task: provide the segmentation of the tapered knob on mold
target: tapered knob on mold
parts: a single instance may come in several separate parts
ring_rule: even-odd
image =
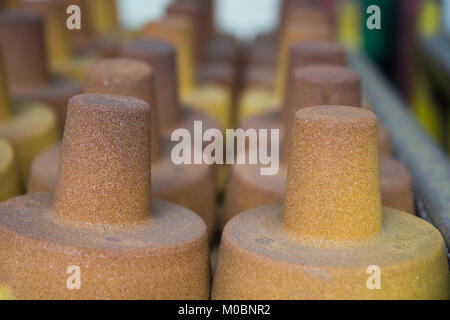
[[[369,236],[378,232],[381,227],[381,206],[378,157],[377,128],[377,119],[374,114],[353,108],[324,107],[322,108],[307,108],[295,115],[291,140],[292,149],[289,157],[287,186],[284,206],[283,225],[289,231],[301,236],[312,238],[337,240],[356,239]]]
[[[215,273],[212,294],[212,299],[447,299],[450,291],[447,259],[445,246],[441,233],[427,222],[404,212],[381,207],[377,132],[378,128],[376,116],[366,109],[340,106],[320,106],[302,109],[296,113],[293,123],[292,140],[285,199],[284,204],[275,204],[252,209],[236,216],[228,222],[222,235],[217,268]],[[370,281],[374,269],[380,272],[381,286],[375,290]]]
[[[86,75],[84,83],[84,93],[101,93],[135,97],[146,101],[149,105],[154,106],[155,102],[154,82],[152,68],[144,62],[135,59],[119,58],[113,59],[105,59],[93,65],[86,71]],[[159,144],[159,134],[156,108],[152,108],[152,161],[157,161],[160,155]]]
[[[151,114],[149,105],[141,100],[129,97],[89,94],[74,96],[70,102],[64,135],[53,208],[55,216],[68,219],[72,222],[101,227],[115,225],[122,227],[128,224],[139,224],[150,217],[150,181],[151,151],[150,146]]]
[[[204,222],[191,211],[170,203],[155,199],[150,200],[151,162],[151,108],[145,101],[132,97],[103,94],[85,94],[72,97],[69,105],[55,194],[41,193],[14,198],[0,205],[0,249],[2,288],[6,288],[12,297],[20,299],[206,299],[209,295],[209,269],[207,231]],[[67,268],[72,266],[79,268],[81,283],[79,290],[67,290]]]

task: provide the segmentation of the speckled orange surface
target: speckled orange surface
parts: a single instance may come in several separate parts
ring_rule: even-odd
[[[7,76],[10,90],[14,91],[19,88],[34,86],[43,86],[49,81],[50,77],[48,73],[46,61],[43,22],[37,15],[17,10],[6,10],[0,13],[0,43],[3,48],[2,50],[7,69]]]
[[[102,94],[87,94],[73,97],[69,105],[55,194],[36,194],[15,198],[0,205],[0,257],[3,262],[0,266],[1,286],[9,289],[13,297],[21,299],[206,299],[209,295],[209,262],[207,230],[203,221],[189,210],[169,203],[154,199],[150,202],[151,132],[151,112],[148,103],[135,98]],[[78,265],[81,271],[81,289],[69,290],[65,284],[69,275],[65,272],[70,265]]]
[[[13,93],[13,97],[18,100],[26,102],[29,101],[36,101],[44,104],[50,108],[55,113],[58,132],[61,137],[62,135],[66,116],[68,100],[71,97],[82,92],[82,87],[77,83],[72,81],[61,79],[56,79],[42,88],[35,88],[19,90]]]
[[[170,158],[171,149],[167,139],[162,139],[161,148],[162,155],[157,162],[152,162],[152,179],[151,184],[152,196],[164,200],[169,201],[184,207],[199,215],[206,222],[211,238],[216,225],[216,217],[215,213],[216,201],[215,183],[213,167],[206,165],[174,165]],[[32,165],[27,191],[28,193],[47,192],[54,192],[56,185],[57,175],[59,160],[61,152],[61,145],[57,144],[45,150],[37,156]]]
[[[182,96],[186,94],[193,89],[195,78],[194,74],[195,64],[195,55],[193,26],[189,19],[180,17],[166,17],[166,18],[154,21],[151,21],[145,25],[142,31],[143,36],[154,39],[157,39],[171,43],[176,49],[177,73],[179,88]]]
[[[214,279],[212,295],[214,299],[447,299],[450,292],[448,266],[444,241],[440,233],[428,223],[409,214],[394,210],[381,208],[377,129],[377,119],[373,113],[363,108],[323,106],[302,109],[296,113],[292,135],[292,148],[290,153],[286,195],[284,204],[270,205],[250,210],[235,217],[226,226],[222,236],[217,268]],[[381,272],[381,289],[370,290],[367,285],[367,268],[372,265],[380,266]]]
[[[264,176],[260,174],[261,165],[234,165],[232,171],[226,195],[224,207],[224,214],[221,223],[222,229],[231,218],[240,213],[260,206],[275,203],[282,202],[284,198],[286,189],[287,165],[282,163],[277,174],[270,176]],[[380,165],[381,197],[383,206],[414,214],[414,204],[411,177],[408,171],[401,163],[394,159],[386,156],[380,156]]]
[[[331,60],[335,59],[336,65],[330,65],[318,64],[302,66],[291,73],[291,79],[282,110],[263,114],[252,117],[242,122],[241,127],[245,130],[252,128],[259,129],[280,129],[280,145],[281,165],[277,174],[272,176],[260,176],[260,166],[244,165],[234,165],[231,174],[225,200],[224,217],[221,223],[222,228],[227,221],[240,212],[263,205],[282,201],[284,197],[287,167],[287,162],[290,146],[286,132],[290,126],[294,111],[310,106],[326,103],[360,106],[361,102],[360,78],[357,72],[339,65],[345,62],[345,56],[341,55],[341,48],[332,42],[307,42],[294,45],[291,50],[291,63],[307,60],[311,52],[317,52],[318,62],[322,61],[319,56],[327,56],[326,52],[320,52],[326,48],[337,53],[330,56]],[[383,205],[404,211],[414,213],[413,199],[410,175],[406,168],[396,161],[383,157],[381,171]],[[389,153],[391,148],[390,136],[385,127],[379,124],[378,129],[380,154]]]

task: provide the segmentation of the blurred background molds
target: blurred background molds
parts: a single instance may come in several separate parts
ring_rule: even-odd
[[[48,146],[56,142],[58,138],[55,115],[47,106],[36,103],[24,103],[22,102],[12,103],[9,95],[7,79],[8,75],[3,66],[2,61],[0,61],[0,122],[0,137],[8,141],[11,145],[14,151],[14,156],[20,176],[21,184],[26,185],[31,164],[34,158],[37,154]],[[2,25],[3,17],[0,13],[0,25]]]
[[[68,100],[71,96],[81,93],[81,85],[73,81],[52,75],[48,68],[48,61],[45,51],[45,47],[44,20],[38,15],[16,10],[14,11],[5,11],[0,14],[0,42],[2,49],[7,76],[8,84],[11,94],[13,100],[28,102],[36,102],[45,104],[51,107],[57,115],[57,121],[59,132],[62,134]]]

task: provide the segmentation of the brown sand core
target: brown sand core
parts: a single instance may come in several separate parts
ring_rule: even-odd
[[[151,191],[153,197],[174,203],[184,207],[199,215],[206,223],[211,238],[212,237],[216,222],[215,208],[216,206],[216,194],[214,168],[206,164],[198,165],[175,165],[170,158],[172,148],[167,138],[161,140],[161,156],[158,162],[152,162],[152,172]],[[45,150],[39,154],[33,162],[27,189],[28,193],[47,192],[54,192],[56,185],[60,154],[61,154],[61,145],[57,144]]]
[[[445,245],[441,235],[432,225],[409,214],[381,207],[378,156],[377,119],[373,113],[361,108],[334,106],[321,106],[302,109],[297,112],[293,124],[292,140],[293,146],[290,154],[285,203],[252,209],[231,219],[223,232],[212,292],[213,299],[447,299],[449,292],[449,276]],[[367,283],[370,276],[367,271],[369,266],[378,266],[382,273],[382,286],[380,290],[371,290]]]
[[[157,112],[156,101],[154,91],[154,81],[151,67],[146,63],[139,60],[123,58],[117,58],[113,59],[105,59],[91,66],[86,72],[84,84],[84,93],[101,93],[135,97],[146,101],[152,108],[153,121],[152,126],[152,161],[157,161],[160,155],[159,136],[157,117]]]
[[[46,57],[43,36],[43,21],[36,15],[19,11],[4,11],[0,13],[0,45],[2,48],[9,86],[12,91],[22,87],[33,86],[43,86],[48,82],[49,76],[47,72]]]
[[[150,145],[151,113],[149,105],[143,101],[135,98],[109,95],[90,94],[86,95],[78,95],[70,99],[55,193],[54,209],[55,215],[60,218],[101,227],[115,224],[121,228],[130,224],[138,224],[149,218],[150,214]]]
[[[279,170],[275,175],[269,176],[265,176],[260,174],[261,165],[235,165],[232,170],[231,177],[229,182],[225,200],[223,218],[221,222],[222,229],[228,221],[239,213],[261,206],[270,204],[283,202],[285,195],[286,186],[287,168],[286,164],[281,164]],[[407,169],[399,162],[387,156],[380,156],[380,172],[381,192],[382,206],[414,214],[414,205],[411,181],[411,177]]]
[[[136,98],[101,94],[87,94],[74,97],[70,100],[54,199],[50,194],[38,194],[19,197],[4,203],[0,206],[0,258],[3,262],[0,267],[1,286],[9,289],[14,297],[21,299],[206,299],[209,295],[209,263],[206,225],[194,213],[175,205],[154,199],[150,203],[151,129],[151,114],[149,104]],[[81,271],[81,290],[68,290],[66,283],[68,276],[65,270],[72,265],[79,266]]]
[[[179,122],[181,117],[178,102],[178,93],[175,64],[175,50],[173,46],[163,41],[146,39],[137,39],[122,45],[119,49],[119,55],[125,57],[139,59],[145,61],[151,66],[154,73],[155,91],[156,95],[155,100],[158,111],[158,118],[161,129],[168,127],[174,127]]]

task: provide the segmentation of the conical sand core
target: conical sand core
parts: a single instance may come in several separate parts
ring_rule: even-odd
[[[172,202],[187,208],[202,217],[207,225],[211,236],[215,225],[215,175],[214,168],[206,164],[192,165],[175,165],[171,159],[171,150],[172,142],[166,137],[160,139],[155,113],[152,108],[152,139],[151,143],[152,165],[152,195],[157,198]],[[113,59],[105,59],[93,65],[87,70],[84,87],[86,93],[101,93],[135,97],[144,100],[151,106],[156,105],[153,84],[153,73],[151,67],[143,61],[127,58],[117,58]],[[29,181],[29,192],[53,192],[56,185],[56,176],[60,154],[60,147],[53,147],[40,154],[34,161]]]
[[[290,155],[286,196],[284,205],[272,205],[250,210],[235,217],[225,226],[212,293],[213,299],[447,299],[449,290],[448,270],[444,242],[439,232],[427,222],[405,213],[389,209],[381,209],[378,169],[377,124],[376,117],[369,111],[360,108],[326,107],[307,108],[299,111],[296,115],[293,127],[293,147]],[[381,273],[381,288],[373,290],[368,283],[370,266],[380,267]]]
[[[48,194],[40,194],[18,197],[0,205],[1,285],[10,289],[15,298],[75,299],[206,299],[209,295],[209,281],[208,250],[206,226],[201,219],[191,212],[178,206],[154,199],[150,202],[150,141],[151,119],[149,105],[140,99],[108,95],[91,94],[75,96],[70,101],[55,196]],[[81,274],[81,286],[79,290],[68,290],[66,283],[68,266],[79,266]]]

